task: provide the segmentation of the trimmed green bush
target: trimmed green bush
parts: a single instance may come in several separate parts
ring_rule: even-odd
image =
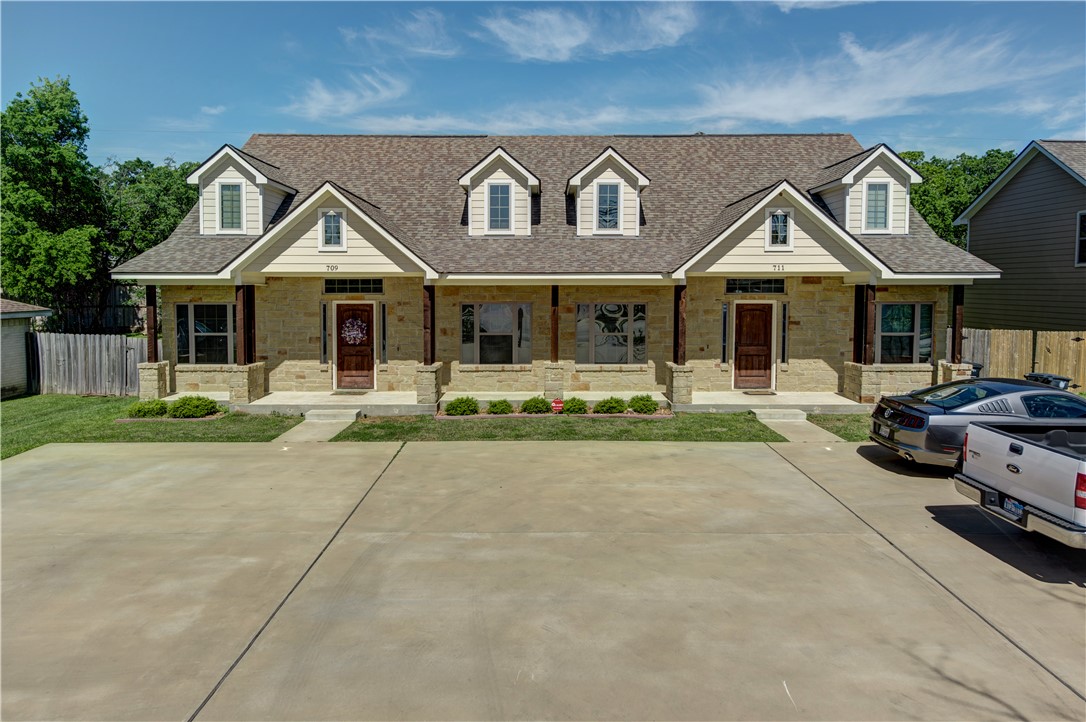
[[[445,415],[456,416],[475,415],[479,413],[479,408],[478,401],[472,397],[465,396],[454,399],[445,406]]]
[[[220,408],[217,402],[212,399],[201,396],[184,396],[170,403],[167,409],[167,415],[172,418],[201,418],[218,413]]]
[[[543,414],[551,412],[551,406],[549,401],[542,397],[533,397],[524,401],[521,405],[520,409],[521,413],[534,414]]]
[[[150,400],[138,401],[130,405],[127,410],[128,418],[146,418],[161,417],[167,415],[168,404],[164,401],[160,399],[148,399]]]
[[[621,414],[626,410],[627,406],[626,402],[622,399],[617,397],[610,397],[600,401],[593,406],[593,414]]]
[[[634,395],[629,402],[629,408],[637,414],[650,415],[655,414],[658,409],[658,403],[648,394]]]
[[[571,397],[564,401],[564,407],[562,413],[567,414],[588,414],[588,406],[586,401],[577,397]]]
[[[488,404],[487,411],[488,414],[500,415],[511,414],[513,411],[513,407],[509,401],[504,399],[492,401]]]

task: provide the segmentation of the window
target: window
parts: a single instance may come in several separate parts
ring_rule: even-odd
[[[1086,418],[1086,402],[1070,396],[1053,394],[1037,394],[1024,396],[1022,400],[1027,412],[1031,417],[1040,418]]]
[[[490,183],[488,187],[488,231],[511,231],[511,183]]]
[[[1086,265],[1086,211],[1080,211],[1077,215],[1076,257],[1076,265]]]
[[[876,364],[908,363],[930,363],[932,359],[933,345],[933,305],[929,303],[878,303],[878,323],[876,337]]]
[[[596,229],[601,230],[619,230],[620,202],[620,185],[616,183],[600,183],[596,185],[597,197]]]
[[[721,362],[728,363],[728,342],[729,338],[728,327],[729,305],[727,302],[722,305],[722,335]]]
[[[595,364],[642,364],[646,362],[646,304],[601,303],[597,304],[578,304],[576,322],[576,362]]]
[[[219,195],[219,230],[243,230],[242,184],[224,183],[218,185]]]
[[[344,209],[320,209],[319,214],[320,221],[319,228],[319,249],[325,251],[346,251],[346,242],[344,228],[344,221],[346,214]]]
[[[488,303],[484,304],[462,304],[461,309],[461,349],[460,362],[466,364],[531,364],[531,304]]]
[[[384,364],[388,364],[387,324],[388,315],[386,303],[380,303],[380,363]]]
[[[864,232],[890,232],[890,182],[867,182],[864,186],[864,217],[863,228]]]
[[[726,293],[731,294],[753,293],[768,294],[781,294],[785,292],[785,282],[783,278],[776,279],[727,279],[726,284]]]
[[[177,363],[204,364],[233,364],[235,359],[236,341],[234,330],[234,304],[193,304],[177,304],[176,312]]]
[[[344,294],[348,293],[359,294],[383,294],[383,279],[359,278],[330,278],[324,280],[324,294]]]
[[[792,208],[766,209],[765,234],[765,250],[770,251],[788,251],[792,250],[793,233]]]
[[[780,358],[782,363],[788,363],[788,303],[781,303],[781,337]]]

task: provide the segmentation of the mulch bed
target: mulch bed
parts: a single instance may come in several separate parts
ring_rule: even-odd
[[[164,417],[128,418],[123,418],[115,419],[115,423],[152,422],[195,422],[215,420],[223,417],[226,413],[220,412],[209,416],[196,418],[178,418]]]
[[[565,418],[598,419],[621,419],[660,420],[673,418],[674,414],[669,410],[662,410],[654,414],[640,414],[628,412],[616,414],[558,414],[552,413],[530,414],[519,413],[503,414],[481,414],[452,416],[444,414],[434,415],[437,420],[499,419],[535,419],[560,417]]]

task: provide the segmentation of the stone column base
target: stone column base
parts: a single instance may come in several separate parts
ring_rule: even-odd
[[[937,383],[943,383],[971,377],[973,368],[972,364],[955,364],[942,360],[938,361],[938,374]]]
[[[429,365],[416,365],[415,370],[416,404],[437,404],[441,393],[440,375],[444,362],[436,362]]]
[[[561,362],[546,362],[544,365],[544,397],[550,400],[557,398],[564,399],[564,386],[565,368]]]
[[[666,395],[672,405],[687,405],[692,404],[693,378],[694,367],[683,365],[681,366],[667,361],[666,388]]]
[[[934,367],[929,364],[880,364],[866,365],[853,362],[845,362],[844,396],[854,401],[867,404],[876,403],[882,395],[903,395],[913,390],[929,386],[933,383]]]
[[[140,400],[159,399],[169,396],[169,362],[165,361],[138,363],[139,396]]]

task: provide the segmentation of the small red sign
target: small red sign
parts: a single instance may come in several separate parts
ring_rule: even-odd
[[[564,403],[562,399],[556,398],[551,403],[551,407],[554,414],[562,413],[564,407]]]

